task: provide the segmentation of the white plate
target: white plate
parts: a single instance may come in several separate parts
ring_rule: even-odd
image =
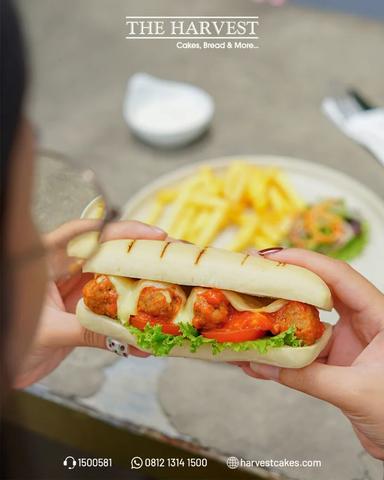
[[[148,218],[156,193],[163,188],[175,186],[191,175],[195,174],[201,165],[210,165],[218,172],[224,170],[232,161],[241,160],[260,165],[281,167],[288,175],[293,185],[304,199],[308,202],[313,202],[325,197],[337,197],[346,199],[349,209],[358,211],[368,223],[370,240],[363,253],[351,262],[353,266],[379,288],[384,291],[384,201],[363,185],[345,174],[331,168],[293,158],[263,155],[256,156],[237,156],[220,158],[186,166],[159,178],[141,190],[129,200],[124,209],[122,219],[134,219],[144,221]]]

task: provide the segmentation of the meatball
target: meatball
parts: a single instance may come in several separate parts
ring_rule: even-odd
[[[286,330],[293,325],[296,327],[296,336],[303,341],[305,345],[312,345],[317,339],[321,337],[324,331],[324,326],[320,321],[318,309],[310,305],[294,301],[290,301],[283,307],[272,315],[273,319],[273,325],[270,331],[275,335]]]
[[[108,316],[115,319],[117,316],[117,292],[109,278],[105,275],[96,275],[95,278],[86,283],[83,288],[83,296],[85,305],[96,314]]]
[[[201,294],[198,294],[194,305],[194,317],[192,323],[195,328],[199,330],[208,330],[220,327],[227,321],[230,314],[230,309],[231,309],[229,301],[221,291],[217,289],[210,289]]]
[[[165,320],[172,320],[180,308],[181,302],[180,296],[171,288],[167,288],[145,287],[141,292],[138,300],[137,311],[138,313],[142,313]]]

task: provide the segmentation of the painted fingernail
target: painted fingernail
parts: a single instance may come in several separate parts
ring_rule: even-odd
[[[258,251],[258,254],[262,256],[271,254],[279,252],[284,249],[282,248],[284,247],[272,247],[264,249]]]
[[[119,341],[111,337],[107,337],[106,340],[106,348],[110,351],[117,354],[117,355],[125,357],[128,357],[129,353],[129,347],[127,344],[119,342]]]
[[[167,236],[166,240],[174,243],[179,243],[192,244],[194,243],[185,240],[176,238],[169,236]]]
[[[250,363],[250,367],[253,372],[260,375],[265,378],[272,380],[277,381],[279,380],[280,368],[275,366],[262,364],[254,363]]]

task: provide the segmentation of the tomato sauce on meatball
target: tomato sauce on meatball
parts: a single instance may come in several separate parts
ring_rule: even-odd
[[[117,318],[117,293],[115,288],[109,278],[105,275],[95,275],[95,278],[86,283],[83,288],[83,296],[85,305],[93,312],[100,315],[105,315],[111,318]]]
[[[140,314],[146,314],[164,320],[171,321],[177,314],[180,308],[182,300],[180,296],[175,291],[173,288],[144,287],[141,292],[138,300],[137,311]]]
[[[295,333],[296,337],[302,340],[307,345],[311,345],[322,336],[325,327],[320,320],[318,310],[313,306],[303,303],[295,301],[289,301],[286,305],[276,312],[272,314],[273,320],[273,325],[270,331],[275,335],[286,330],[292,326],[296,328]]]

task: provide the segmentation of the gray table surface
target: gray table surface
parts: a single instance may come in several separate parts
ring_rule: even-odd
[[[350,0],[346,2],[342,0],[293,0],[294,4],[306,6],[311,6],[332,11],[342,11],[350,14],[366,16],[377,19],[384,19],[384,3],[380,0],[369,0],[362,2],[359,0]]]
[[[29,111],[41,132],[42,144],[70,155],[81,166],[93,166],[112,201],[122,206],[131,195],[160,175],[187,163],[226,155],[266,153],[288,155],[335,167],[356,178],[384,198],[384,170],[369,154],[345,137],[320,113],[319,105],[332,80],[357,86],[378,104],[384,105],[382,46],[384,39],[382,24],[350,16],[288,6],[278,9],[245,0],[196,0],[192,3],[185,0],[142,1],[138,0],[68,0],[64,2],[48,0],[18,0],[26,25],[32,68],[32,80]],[[50,378],[32,388],[32,392],[88,409],[124,426],[130,422],[179,438],[190,438],[188,428],[182,433],[170,422],[158,400],[157,388],[160,375],[168,375],[167,359],[117,361],[108,352],[75,351]],[[177,151],[160,151],[142,144],[130,134],[122,118],[122,99],[128,78],[139,70],[165,78],[191,82],[206,89],[215,99],[216,113],[212,128],[200,141]],[[233,15],[260,15],[262,24],[261,47],[258,51],[178,50],[172,42],[127,42],[124,38],[124,16],[129,15]],[[338,465],[337,478],[363,478],[364,471],[374,479],[381,466],[371,459],[362,460],[357,445],[353,460],[359,471],[358,477]],[[330,478],[325,470],[309,478]],[[194,439],[210,448],[209,438],[199,438]],[[322,443],[333,441],[325,435]],[[84,377],[93,381],[84,386]],[[304,472],[295,478],[306,478]]]

